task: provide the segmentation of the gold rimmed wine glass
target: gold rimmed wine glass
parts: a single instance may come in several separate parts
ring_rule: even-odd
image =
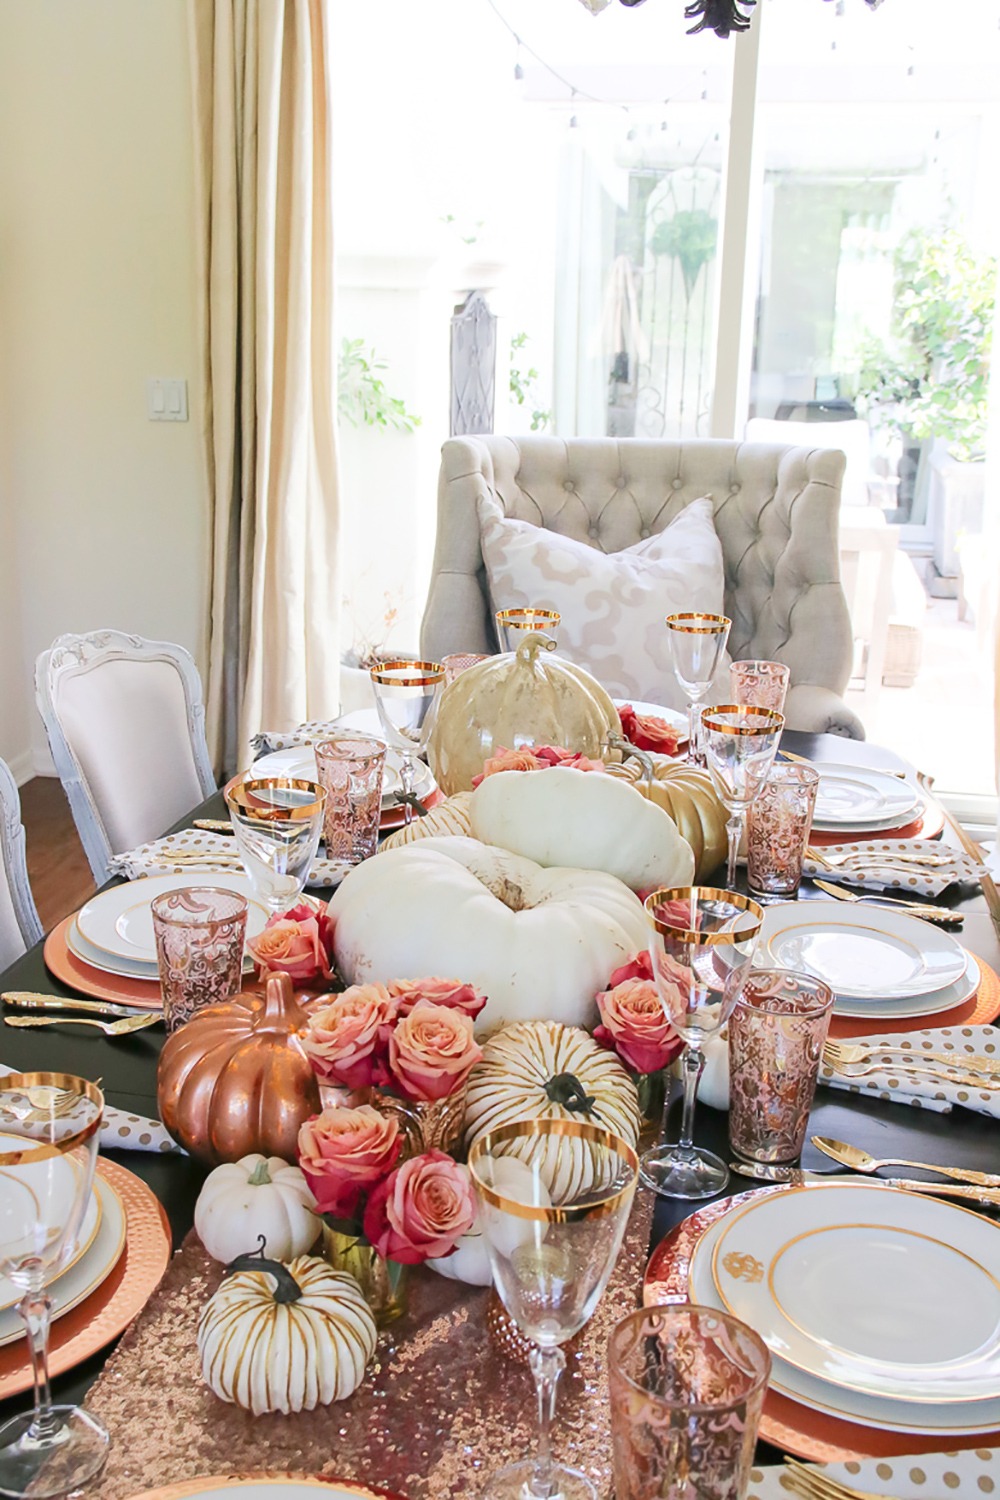
[[[527,633],[540,632],[550,639],[554,648],[561,616],[558,611],[539,608],[510,608],[496,612],[495,616],[502,646],[505,652],[515,652]]]
[[[697,612],[669,614],[665,619],[675,675],[688,700],[689,726],[689,758],[696,764],[704,763],[700,746],[698,707],[708,693],[722,660],[731,627],[731,620],[726,616]]]
[[[402,796],[406,824],[412,820],[416,760],[426,749],[436,714],[437,704],[446,676],[444,667],[438,662],[393,660],[372,668],[370,674],[379,718],[389,743],[400,752]]]
[[[707,766],[717,793],[728,812],[727,829],[728,843],[727,884],[731,889],[735,886],[737,856],[747,809],[763,788],[772,767],[784,724],[784,717],[776,711],[744,705],[725,704],[702,710],[702,738]]]
[[[52,1302],[45,1288],[78,1252],[91,1195],[105,1102],[96,1085],[72,1075],[44,1072],[8,1075],[0,1080],[0,1270],[22,1295],[18,1308],[27,1330],[34,1378],[34,1408],[0,1426],[0,1493],[9,1496],[49,1497],[75,1491],[96,1475],[105,1463],[109,1442],[108,1431],[88,1413],[74,1406],[52,1406],[48,1373],[48,1349]]]
[[[492,1476],[483,1493],[492,1500],[596,1500],[596,1488],[584,1474],[553,1462],[550,1435],[558,1381],[566,1363],[562,1348],[590,1319],[605,1288],[620,1249],[637,1182],[638,1159],[631,1146],[607,1130],[585,1122],[547,1118],[512,1123],[480,1137],[470,1149],[469,1164],[495,1286],[505,1308],[532,1346],[530,1361],[538,1398],[539,1432],[536,1456],[510,1465]]]
[[[640,1158],[641,1180],[661,1196],[689,1199],[706,1198],[724,1190],[730,1176],[722,1159],[692,1143],[697,1086],[704,1066],[704,1045],[726,1025],[751,965],[764,914],[761,905],[740,894],[707,886],[662,888],[649,895],[644,904],[651,924],[649,948],[654,981],[668,1020],[686,1045],[682,1067],[684,1095],[681,1133],[676,1144],[664,1140]]]
[[[232,787],[225,797],[240,856],[252,887],[274,915],[281,915],[295,903],[307,881],[323,827],[326,793],[323,787],[309,780],[277,777],[246,780]]]

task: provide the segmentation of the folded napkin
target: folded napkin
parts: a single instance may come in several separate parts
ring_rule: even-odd
[[[308,721],[289,731],[263,731],[251,737],[251,747],[255,759],[279,750],[318,743],[343,729],[343,724],[335,721]]]
[[[962,1500],[980,1500],[994,1492],[1000,1467],[1000,1449],[979,1447],[956,1452],[922,1453],[914,1455],[836,1463],[810,1465],[810,1471],[839,1481],[855,1490],[900,1500],[936,1500],[947,1495]],[[791,1492],[781,1478],[787,1473],[782,1465],[752,1470],[745,1500],[788,1500]]]
[[[112,857],[109,863],[110,872],[132,880],[154,875],[177,874],[242,873],[243,869],[235,839],[231,836],[190,829],[157,839]],[[336,887],[351,867],[349,862],[318,856],[313,861],[307,883],[310,887]]]
[[[875,840],[824,847],[821,852],[832,860],[833,869],[806,855],[803,864],[803,874],[809,878],[818,878],[871,890],[889,889],[936,897],[953,883],[978,882],[981,866],[964,852],[936,841],[915,839],[911,840]],[[930,867],[906,863],[900,856],[909,855],[938,856],[949,855],[947,864]],[[844,864],[839,863],[839,856],[848,856]]]
[[[101,1149],[130,1150],[157,1152],[181,1152],[181,1148],[172,1139],[161,1122],[134,1114],[106,1105],[100,1139]],[[0,1076],[6,1076],[19,1070],[0,1064]]]
[[[838,1074],[826,1063],[821,1064],[819,1081],[827,1086],[891,1101],[905,1102],[912,1107],[948,1113],[956,1104],[1000,1119],[1000,1087],[989,1090],[971,1088],[964,1082],[950,1082],[938,1077],[914,1077],[899,1071],[902,1064],[912,1061],[916,1067],[921,1052],[954,1054],[956,1069],[963,1067],[963,1056],[977,1054],[1000,1060],[1000,1029],[993,1026],[968,1026],[881,1034],[856,1039],[867,1048],[877,1049],[881,1046],[906,1047],[913,1059],[895,1053],[872,1057],[872,1061],[885,1062],[879,1071],[857,1078],[848,1078]],[[941,1064],[928,1062],[927,1067],[944,1068]],[[1000,1074],[994,1074],[993,1081],[1000,1085]]]

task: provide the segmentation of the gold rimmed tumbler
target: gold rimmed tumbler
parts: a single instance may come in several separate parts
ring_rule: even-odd
[[[783,713],[790,677],[790,670],[787,665],[776,661],[756,659],[744,659],[730,664],[730,681],[733,698],[737,704],[769,709]]]
[[[496,612],[495,616],[501,644],[505,652],[515,652],[526,636],[541,631],[555,646],[561,618],[559,611],[540,608],[510,608]]]
[[[253,889],[275,915],[281,915],[295,903],[306,884],[323,827],[326,793],[322,786],[310,780],[277,777],[242,781],[229,790],[226,799],[239,853]]]
[[[748,706],[727,704],[704,709],[701,714],[702,738],[707,765],[715,790],[728,811],[727,830],[728,843],[727,886],[735,887],[737,856],[747,809],[761,791],[772,768],[784,723],[784,717],[775,711]]]
[[[731,627],[731,620],[726,616],[697,612],[685,612],[668,615],[665,620],[675,675],[688,701],[689,725],[689,759],[696,764],[704,764],[699,737],[699,706],[707,695],[722,661]]]
[[[393,660],[372,668],[370,673],[379,718],[388,741],[401,755],[401,796],[406,824],[412,820],[416,759],[425,752],[435,720],[438,700],[446,678],[445,668],[438,662]]]
[[[40,1072],[8,1075],[0,1080],[0,1270],[22,1295],[18,1308],[27,1330],[34,1378],[34,1406],[30,1412],[12,1418],[0,1428],[0,1493],[10,1496],[50,1497],[76,1491],[97,1475],[106,1460],[109,1433],[93,1416],[75,1406],[52,1406],[48,1372],[49,1334],[53,1303],[45,1288],[80,1252],[91,1203],[95,1165],[104,1110],[104,1098],[98,1086],[72,1075]]]
[[[678,1142],[663,1141],[640,1158],[640,1175],[643,1183],[662,1196],[683,1199],[701,1199],[723,1191],[730,1176],[722,1159],[692,1143],[697,1088],[704,1065],[704,1045],[726,1025],[751,965],[763,917],[763,909],[752,899],[730,891],[698,886],[659,889],[644,901],[650,924],[649,950],[654,981],[667,1018],[686,1046],[682,1061],[683,1113]]]
[[[562,1346],[585,1326],[597,1306],[620,1250],[637,1182],[637,1158],[630,1145],[602,1127],[584,1122],[550,1118],[524,1121],[503,1126],[477,1139],[469,1152],[469,1165],[496,1290],[519,1330],[532,1344],[530,1362],[538,1399],[539,1434],[536,1456],[508,1466],[492,1476],[483,1493],[492,1500],[596,1500],[596,1488],[584,1474],[553,1462],[550,1434],[558,1382],[566,1363]]]

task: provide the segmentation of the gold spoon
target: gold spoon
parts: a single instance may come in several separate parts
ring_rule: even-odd
[[[830,1158],[860,1173],[873,1173],[882,1167],[907,1167],[930,1171],[964,1182],[984,1187],[1000,1188],[1000,1176],[970,1169],[961,1169],[896,1158],[877,1159],[865,1150],[835,1139],[816,1135],[811,1137],[811,1143]]]
[[[55,1025],[84,1025],[98,1028],[107,1036],[116,1037],[131,1034],[156,1024],[161,1018],[159,1014],[144,1013],[109,1022],[81,1016],[48,1017],[32,1016],[4,1016],[4,1022],[7,1026],[29,1028],[37,1028]]]

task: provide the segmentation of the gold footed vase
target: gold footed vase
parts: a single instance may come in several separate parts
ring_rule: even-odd
[[[396,1115],[404,1143],[400,1160],[404,1160],[435,1148],[450,1155],[462,1140],[467,1090],[464,1086],[453,1094],[441,1100],[426,1102],[410,1101],[378,1088],[372,1088],[366,1101],[382,1115]]]
[[[379,1328],[387,1327],[406,1311],[407,1267],[396,1262],[387,1261],[362,1237],[335,1230],[324,1224],[321,1245],[323,1257],[334,1270],[348,1273],[357,1281]]]

